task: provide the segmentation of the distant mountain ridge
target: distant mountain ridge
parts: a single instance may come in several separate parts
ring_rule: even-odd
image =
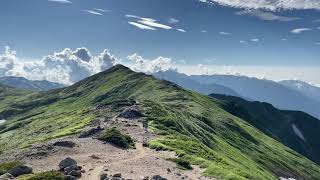
[[[164,71],[166,72],[161,71],[153,74],[156,78],[165,80],[170,81],[183,87],[184,88],[192,90],[203,94],[207,94],[208,95],[213,93],[218,94],[222,94],[236,96],[241,96],[233,90],[227,87],[217,84],[213,83],[209,84],[202,84],[194,80],[193,80],[188,76],[182,73],[181,73],[174,71],[168,70],[170,71]]]
[[[284,81],[280,81],[279,83],[287,87],[300,92],[311,98],[312,98],[320,102],[320,87],[315,86],[305,82],[298,80],[282,80]]]
[[[7,76],[5,77],[0,77],[0,84],[1,84],[17,88],[22,89],[34,91],[44,91],[61,88],[65,86],[64,85],[57,83],[51,82],[44,80],[36,80],[34,81],[21,77]]]

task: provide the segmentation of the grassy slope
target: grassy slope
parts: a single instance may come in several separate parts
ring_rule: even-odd
[[[150,76],[133,72],[122,66],[117,66],[109,70],[86,79],[68,88],[42,93],[33,94],[17,103],[8,106],[8,108],[23,108],[28,107],[29,111],[19,111],[13,116],[5,117],[9,120],[0,131],[0,151],[15,148],[21,148],[33,143],[61,136],[79,132],[82,127],[101,114],[108,115],[117,111],[116,106],[112,106],[119,100],[134,99],[140,102],[145,108],[145,113],[148,117],[148,128],[164,136],[149,143],[152,147],[160,147],[175,151],[184,159],[207,168],[204,174],[227,179],[276,179],[280,176],[293,177],[300,179],[320,179],[320,170],[319,166],[264,134],[244,121],[226,112],[218,106],[218,101],[200,94],[185,90],[169,82],[157,80]],[[104,105],[115,108],[113,110],[104,112],[92,111],[97,105]],[[20,123],[25,122],[14,130],[7,129]],[[0,115],[4,114],[5,110],[1,110]]]
[[[297,111],[286,111],[277,109],[270,104],[266,103],[258,102],[253,102],[247,101],[238,97],[219,95],[213,94],[209,96],[222,100],[221,104],[224,109],[232,114],[245,120],[262,131],[279,140],[279,141],[300,153],[306,156],[310,159],[319,164],[320,164],[320,153],[319,155],[320,143],[318,137],[320,137],[320,121],[317,119],[305,113]],[[296,135],[293,129],[294,124],[301,132],[306,140],[303,140]]]

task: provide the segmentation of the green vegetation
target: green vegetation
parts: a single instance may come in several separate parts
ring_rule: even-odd
[[[38,173],[30,175],[25,175],[18,178],[18,180],[64,180],[66,179],[64,175],[62,173],[55,171],[48,171],[46,172]]]
[[[188,163],[188,161],[181,158],[169,158],[171,159],[167,159],[174,162],[178,165],[179,168],[187,170],[191,170],[193,169],[190,163],[189,161]]]
[[[286,111],[277,109],[270,104],[261,102],[253,102],[247,101],[238,97],[219,95],[213,94],[209,96],[222,100],[221,101],[221,107],[230,113],[236,116],[241,118],[260,130],[274,138],[317,163],[320,164],[320,153],[319,155],[320,143],[318,137],[320,137],[320,121],[317,119],[305,113],[297,111]],[[304,140],[299,137],[294,131],[293,126],[295,126],[303,135]]]
[[[127,149],[134,146],[134,142],[132,138],[128,135],[122,134],[117,128],[113,127],[114,128],[108,129],[102,132],[98,139],[115,145],[122,148]]]
[[[160,135],[160,137],[149,142],[150,147],[175,151],[178,156],[189,162],[206,168],[204,175],[226,179],[278,179],[278,177],[292,177],[296,179],[310,179],[315,180],[320,179],[320,167],[311,161],[267,135],[244,120],[234,116],[221,108],[222,101],[185,90],[169,82],[156,80],[151,76],[133,72],[127,68],[119,65],[106,71],[88,78],[67,88],[41,93],[32,93],[15,99],[13,103],[9,100],[0,100],[0,113],[7,121],[0,129],[0,152],[15,148],[22,148],[34,143],[66,135],[77,133],[95,118],[102,116],[112,116],[120,112],[119,102],[137,100],[144,108],[144,114],[147,120],[148,129]],[[13,113],[5,113],[13,109]]]
[[[0,175],[2,175],[9,172],[9,171],[18,166],[23,165],[23,164],[22,162],[12,161],[14,162],[10,162],[2,163],[0,165]]]

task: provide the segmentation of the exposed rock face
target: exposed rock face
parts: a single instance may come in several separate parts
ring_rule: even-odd
[[[15,178],[9,173],[5,173],[7,174],[4,174],[0,176],[0,180],[10,180]]]
[[[59,165],[60,170],[64,170],[65,168],[73,166],[77,166],[77,162],[73,159],[69,157],[65,159],[60,162]]]
[[[139,118],[144,116],[142,114],[138,109],[134,108],[128,108],[126,109],[118,115],[118,117],[123,118],[130,119],[134,119]]]
[[[54,143],[53,142],[53,146],[57,146],[62,147],[72,148],[76,146],[76,143],[75,143],[71,141],[58,141]]]
[[[99,133],[105,129],[103,127],[102,129],[99,125],[98,127],[91,128],[82,132],[79,136],[79,138],[84,138],[91,137]]]
[[[34,170],[30,167],[26,166],[18,166],[9,171],[9,175],[10,174],[15,177],[17,177],[21,175],[27,174],[31,174],[33,171]]]

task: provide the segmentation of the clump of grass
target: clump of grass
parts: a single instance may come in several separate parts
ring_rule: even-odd
[[[185,160],[181,158],[169,158],[169,160],[175,162],[178,166],[180,168],[186,170],[191,170],[193,169],[189,161]]]
[[[8,172],[14,168],[18,166],[23,165],[23,163],[18,161],[11,161],[13,162],[9,162],[1,163],[0,166],[0,175],[2,175]]]
[[[112,127],[114,128],[108,129],[102,132],[98,139],[115,145],[122,148],[127,149],[131,147],[134,147],[134,142],[132,138],[128,135],[122,134],[116,127]]]
[[[55,171],[46,171],[48,172],[44,172],[31,175],[23,177],[22,177],[18,180],[64,180],[66,179],[64,175],[62,173]]]

